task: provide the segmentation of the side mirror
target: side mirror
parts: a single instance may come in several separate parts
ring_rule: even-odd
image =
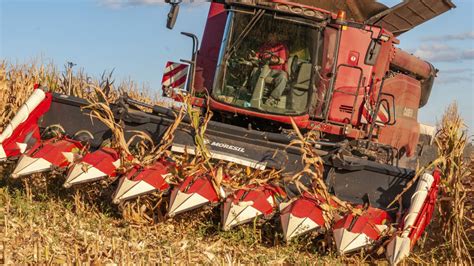
[[[171,4],[171,8],[168,14],[167,18],[167,22],[166,27],[169,29],[173,29],[177,19],[179,11],[179,5],[180,1],[176,2],[166,1],[167,3]]]

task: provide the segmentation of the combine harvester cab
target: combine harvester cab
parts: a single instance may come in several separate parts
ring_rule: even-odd
[[[57,168],[67,173],[65,187],[106,179],[119,184],[112,201],[117,204],[151,193],[170,193],[168,216],[172,217],[208,204],[221,205],[223,230],[228,230],[235,226],[263,217],[270,218],[279,212],[285,241],[312,230],[332,233],[338,252],[344,254],[381,245],[390,239],[386,252],[390,263],[395,264],[406,257],[430,220],[436,199],[439,172],[423,173],[418,177],[413,169],[401,163],[401,158],[414,156],[420,132],[417,116],[417,110],[426,104],[437,71],[432,65],[395,47],[398,35],[454,7],[450,0],[406,1],[389,9],[377,3],[364,8],[348,2],[347,10],[335,10],[331,2],[313,6],[305,1],[212,1],[199,55],[196,35],[185,33],[194,42],[193,55],[188,67],[169,63],[164,83],[168,92],[182,89],[185,83],[194,108],[213,111],[214,117],[206,126],[203,142],[212,161],[226,161],[257,171],[276,169],[283,176],[294,176],[310,169],[315,170],[320,159],[324,168],[318,179],[332,197],[327,197],[295,189],[295,183],[279,180],[265,184],[249,185],[230,191],[220,183],[216,184],[211,172],[186,175],[177,185],[172,185],[169,179],[175,165],[169,158],[161,158],[145,167],[117,150],[101,146],[113,134],[105,124],[90,116],[86,100],[71,96],[36,90],[0,135],[0,160],[14,160],[21,157],[12,176],[18,177]],[[145,133],[157,144],[177,118],[172,109],[141,103],[126,96],[109,106],[116,120],[122,123],[126,141],[137,131]],[[171,152],[197,156],[200,147],[196,143],[197,131],[190,116],[185,116],[177,128],[170,148]],[[267,57],[252,44],[264,45],[269,32],[279,32],[273,29],[286,29],[287,36],[278,41],[288,42],[287,59]],[[271,89],[284,78],[266,77],[273,70],[286,72],[287,83],[277,94]],[[53,125],[61,125],[61,137],[41,139],[42,134]],[[328,218],[327,212],[341,207],[341,203],[347,205],[345,213]],[[306,139],[299,133],[320,132],[320,139]],[[135,163],[124,172],[120,169],[124,160]],[[172,26],[176,14],[173,8],[168,26]],[[303,178],[305,186],[311,187],[317,183]],[[257,62],[244,58],[247,51]],[[139,111],[139,106],[153,110],[149,112]],[[182,78],[188,72],[188,81]]]

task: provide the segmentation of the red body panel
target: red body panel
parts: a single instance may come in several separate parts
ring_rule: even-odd
[[[166,161],[158,161],[151,165],[146,167],[142,167],[138,165],[133,168],[124,176],[130,180],[137,181],[143,181],[151,185],[157,189],[157,190],[162,191],[166,190],[170,188],[170,186],[167,182],[164,177],[165,176],[170,173],[170,167],[175,165],[171,163]]]
[[[404,149],[409,157],[413,155],[415,152],[419,136],[419,124],[417,120],[418,109],[419,105],[421,92],[420,87],[420,82],[415,79],[408,76],[399,74],[394,77],[387,79],[383,88],[383,92],[392,94],[395,99],[395,115],[396,122],[394,125],[390,126],[381,127],[378,138],[379,142],[390,145],[399,149]],[[386,99],[391,102],[390,98]]]
[[[344,228],[351,232],[356,233],[362,233],[366,235],[373,240],[378,240],[381,236],[381,232],[377,225],[383,225],[391,221],[390,217],[386,211],[370,207],[359,216],[353,214],[349,214],[345,216],[334,224],[333,229]]]
[[[49,162],[56,167],[61,168],[65,168],[69,166],[72,162],[68,161],[66,157],[62,154],[69,152],[77,152],[83,148],[83,145],[78,141],[73,140],[65,138],[66,139],[52,139],[37,143],[25,154],[33,158],[42,158]]]
[[[51,93],[46,93],[45,99],[29,114],[28,118],[15,129],[10,137],[4,140],[1,144],[3,147],[8,158],[21,155],[21,152],[16,143],[24,143],[29,135],[31,135],[30,144],[36,144],[40,139],[40,134],[38,126],[38,121],[40,117],[49,111],[51,105],[52,99]]]
[[[120,159],[120,155],[119,152],[111,148],[104,147],[100,149],[91,153],[86,154],[82,159],[81,162],[86,163],[91,166],[96,168],[107,175],[111,177],[115,177],[118,175],[117,168],[113,163]]]
[[[198,93],[206,90],[210,91],[212,87],[220,49],[225,26],[227,18],[227,14],[223,4],[211,3],[200,49],[197,58],[196,74],[194,84],[194,91]]]
[[[372,33],[363,29],[349,28],[346,30],[342,31],[336,73],[336,80],[334,88],[334,94],[332,98],[328,117],[330,121],[347,124],[351,124],[355,126],[359,124],[358,118],[363,102],[364,93],[368,88],[372,77],[373,67],[365,64],[364,61],[369,45],[372,40]]]

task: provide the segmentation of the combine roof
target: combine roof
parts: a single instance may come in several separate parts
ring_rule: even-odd
[[[321,8],[336,13],[340,10],[345,10],[347,14],[348,19],[359,22],[365,22],[370,24],[379,25],[397,35],[404,33],[421,24],[455,7],[451,0],[406,0],[395,6],[390,8],[374,0],[336,0],[332,1],[324,0],[291,0],[290,2]]]

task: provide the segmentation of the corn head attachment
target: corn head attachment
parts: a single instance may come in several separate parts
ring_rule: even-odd
[[[363,249],[368,250],[390,238],[386,251],[388,260],[394,264],[406,257],[430,220],[436,197],[439,175],[426,173],[418,180],[414,180],[416,174],[412,170],[356,157],[344,151],[344,142],[329,145],[316,141],[311,148],[313,153],[321,157],[324,167],[322,174],[318,179],[332,196],[338,199],[338,203],[314,193],[292,189],[292,184],[278,181],[244,186],[234,189],[225,188],[221,179],[217,180],[214,170],[189,172],[182,176],[178,168],[192,159],[194,154],[198,154],[195,133],[190,117],[185,117],[177,127],[166,154],[147,165],[141,165],[139,160],[126,157],[118,150],[104,145],[104,141],[110,139],[112,133],[109,127],[89,114],[90,110],[84,109],[88,102],[75,97],[49,93],[37,88],[18,113],[6,127],[0,136],[2,159],[14,160],[19,157],[12,178],[55,169],[65,174],[65,187],[103,180],[114,182],[117,186],[112,201],[116,204],[122,204],[155,193],[167,204],[168,218],[207,205],[221,208],[221,224],[224,230],[229,230],[238,225],[258,220],[266,221],[271,218],[280,219],[284,239],[287,241],[315,229],[320,233],[332,233],[337,250],[341,255]],[[251,130],[210,120],[204,135],[204,143],[208,150],[210,165],[223,161],[242,166],[246,174],[267,169],[276,169],[283,176],[293,176],[308,168],[303,162],[303,150],[290,144],[296,137],[284,134]],[[139,103],[125,97],[110,105],[110,109],[117,122],[121,123],[126,141],[131,140],[136,132],[143,132],[155,143],[160,143],[164,134],[174,123],[176,116],[172,110],[156,106],[146,106],[151,112],[139,111]],[[338,210],[341,201],[357,211],[347,211],[342,215],[327,215],[330,209]],[[47,139],[44,133],[54,125],[60,125],[61,134]],[[410,182],[416,185],[402,194],[399,204],[388,206]],[[233,176],[226,173],[227,169],[223,167],[225,179],[232,180]],[[404,217],[402,221],[397,221],[395,217]],[[175,158],[188,158],[184,162]]]
[[[358,215],[352,213],[345,216],[334,224],[333,229],[334,238],[338,253],[343,254],[353,252],[372,245],[382,237],[387,229],[388,228],[386,224],[390,222],[389,214],[386,211],[369,207],[366,211],[365,209],[362,214]]]

